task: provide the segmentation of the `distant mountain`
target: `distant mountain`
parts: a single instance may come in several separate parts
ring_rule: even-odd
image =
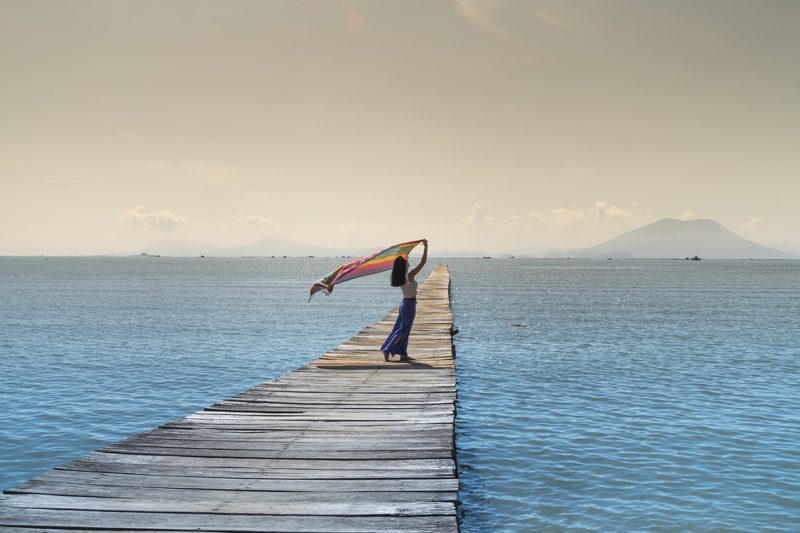
[[[737,258],[772,259],[794,258],[792,254],[763,246],[738,236],[714,220],[705,219],[684,221],[670,218],[667,218],[620,235],[612,239],[576,253],[575,257],[600,257],[677,258],[691,257],[732,259]]]

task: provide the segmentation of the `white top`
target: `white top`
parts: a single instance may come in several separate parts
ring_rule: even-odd
[[[404,298],[416,298],[417,292],[417,288],[418,284],[416,281],[412,282],[407,282],[400,287]]]

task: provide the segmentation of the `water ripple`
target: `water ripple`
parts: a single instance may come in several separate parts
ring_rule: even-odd
[[[793,262],[708,262],[691,271],[681,262],[622,262],[517,260],[451,264],[456,321],[460,328],[457,342],[459,391],[457,442],[462,483],[463,531],[800,531],[800,460],[795,442],[800,441],[800,368],[796,318],[800,313],[800,264]]]

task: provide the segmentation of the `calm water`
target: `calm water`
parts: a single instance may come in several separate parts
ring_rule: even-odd
[[[459,390],[457,441],[462,488],[463,531],[703,531],[800,531],[800,298],[800,262],[519,260],[449,260],[453,284]],[[382,275],[353,281],[306,304],[308,284],[342,260],[332,259],[0,258],[0,394],[5,409],[0,431],[0,489],[14,485],[42,471],[121,438],[195,411],[221,398],[305,364],[383,316],[398,300]]]

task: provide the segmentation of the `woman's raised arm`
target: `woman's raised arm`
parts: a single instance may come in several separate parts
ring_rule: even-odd
[[[427,238],[423,240],[424,249],[422,257],[420,263],[413,269],[408,272],[407,279],[410,281],[414,281],[414,277],[419,273],[426,263],[428,250],[428,243]]]

